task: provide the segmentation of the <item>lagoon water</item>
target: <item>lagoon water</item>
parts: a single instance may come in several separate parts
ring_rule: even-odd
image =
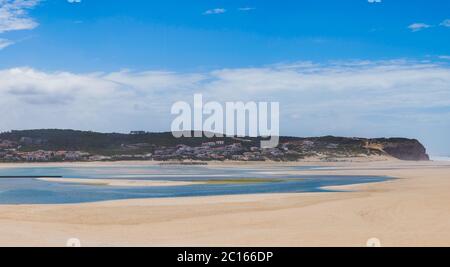
[[[356,184],[385,181],[390,177],[360,176],[335,176],[313,175],[298,175],[293,171],[304,170],[313,170],[317,167],[289,167],[251,168],[240,167],[236,168],[200,166],[110,166],[106,167],[20,167],[0,169],[0,176],[5,178],[0,179],[0,204],[58,204],[79,203],[127,199],[180,197],[245,194],[317,192],[327,192],[321,187],[330,186]],[[73,184],[41,181],[31,177],[40,177],[59,176],[66,178],[144,180],[171,181],[222,181],[218,183],[212,183],[193,185],[158,187],[119,187],[96,185]],[[259,179],[257,183],[235,183],[240,179]],[[222,182],[230,179],[230,184]],[[8,178],[19,176],[23,178]]]

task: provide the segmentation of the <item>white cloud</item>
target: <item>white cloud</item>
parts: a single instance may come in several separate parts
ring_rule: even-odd
[[[446,55],[440,55],[442,56],[438,56],[438,58],[446,60],[450,60],[450,56]]]
[[[214,8],[216,9],[211,9],[204,12],[204,15],[211,15],[218,14],[222,14],[226,12],[226,9],[222,8]]]
[[[242,7],[237,9],[240,11],[249,11],[256,10],[256,8],[252,7]]]
[[[374,4],[375,3],[380,3],[383,1],[381,0],[368,0],[368,3]]]
[[[24,30],[28,30],[33,29],[38,26],[38,23],[28,16],[27,11],[28,10],[35,7],[41,0],[0,0],[0,33],[11,31]]]
[[[1,39],[0,37],[0,50],[1,50],[13,44],[15,43],[11,41],[6,39]]]
[[[136,98],[133,100],[137,100],[142,96],[149,96],[169,90],[177,90],[181,88],[190,89],[190,85],[194,85],[204,77],[198,74],[181,74],[159,71],[137,72],[124,71],[108,73],[100,73],[78,74],[67,72],[44,72],[25,67],[2,70],[0,72],[0,93],[5,100],[9,96],[13,96],[17,100],[27,104],[48,104],[75,103],[81,99],[106,100],[116,98],[125,101],[127,97]]]
[[[180,100],[190,101],[194,93],[203,93],[206,101],[280,101],[283,129],[293,134],[302,134],[299,129],[310,134],[344,134],[348,132],[357,135],[378,134],[383,135],[398,134],[390,131],[405,129],[419,123],[450,123],[450,117],[442,114],[439,110],[450,106],[450,67],[446,65],[400,60],[388,61],[360,61],[319,64],[310,62],[290,64],[281,64],[256,68],[220,69],[199,73],[180,73],[163,71],[94,73],[80,74],[68,72],[47,72],[29,68],[19,68],[0,70],[0,112],[1,130],[24,128],[71,128],[110,131],[123,131],[138,129],[161,131],[169,129],[171,119],[170,108],[173,103]],[[426,110],[438,110],[432,113]]]
[[[447,19],[443,21],[440,25],[446,27],[450,27],[450,19]]]
[[[192,91],[203,77],[197,74],[184,74],[165,72],[134,72],[124,71],[108,73],[97,73],[79,74],[67,72],[45,72],[26,67],[0,70],[0,113],[1,129],[7,129],[53,127],[91,129],[128,129],[127,123],[134,123],[130,130],[137,125],[136,120],[151,126],[151,122],[161,120],[169,112],[161,114],[161,110],[165,110],[170,100],[185,97],[183,90]]]
[[[408,27],[411,31],[415,32],[426,29],[431,27],[433,26],[423,23],[414,23],[408,26]]]
[[[395,100],[394,94],[404,90],[411,91],[415,90],[422,94],[421,88],[429,88],[422,93],[428,94],[432,88],[444,87],[450,94],[450,85],[444,83],[450,81],[450,68],[431,64],[400,61],[373,62],[369,61],[357,61],[355,62],[340,62],[324,65],[298,65],[299,67],[280,66],[260,68],[234,69],[216,70],[210,74],[215,78],[207,85],[211,90],[226,92],[231,95],[239,93],[253,95],[261,94],[266,95],[289,94],[293,93],[306,94],[321,92],[341,94],[349,92],[354,93],[369,93],[374,94],[378,92],[384,93],[389,92],[389,100]],[[397,103],[402,105],[406,103]]]
[[[83,1],[81,0],[67,0],[68,3],[75,4],[80,3]]]

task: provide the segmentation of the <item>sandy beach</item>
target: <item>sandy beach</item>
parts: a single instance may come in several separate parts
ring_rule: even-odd
[[[78,238],[83,246],[357,246],[365,246],[368,239],[377,237],[383,246],[450,246],[450,162],[420,162],[380,161],[369,162],[320,163],[320,165],[339,167],[335,170],[328,169],[297,172],[305,174],[366,175],[380,175],[398,178],[387,182],[335,188],[344,192],[289,194],[274,194],[131,200],[69,205],[0,205],[0,246],[65,246],[68,238]],[[301,165],[311,165],[311,163],[294,163]]]

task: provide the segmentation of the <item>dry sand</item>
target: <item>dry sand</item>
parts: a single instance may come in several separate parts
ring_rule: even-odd
[[[417,163],[397,162],[356,163],[336,163],[323,165],[339,166],[339,170],[304,171],[300,173],[331,174],[386,175],[401,178],[393,181],[340,188],[352,192],[326,193],[250,195],[115,201],[109,202],[71,205],[44,205],[0,206],[0,246],[64,246],[68,238],[79,238],[83,246],[365,246],[368,239],[377,237],[384,246],[450,246],[450,163]]]

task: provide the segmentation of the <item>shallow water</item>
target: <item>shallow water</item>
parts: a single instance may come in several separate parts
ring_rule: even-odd
[[[171,181],[202,181],[252,179],[267,179],[267,182],[249,183],[210,184],[179,186],[157,187],[119,187],[60,183],[41,181],[34,178],[6,178],[0,179],[0,204],[64,204],[126,199],[179,197],[269,193],[327,192],[321,187],[385,181],[389,177],[363,176],[337,176],[285,174],[291,171],[319,169],[316,167],[283,167],[257,168],[241,167],[237,168],[198,166],[147,166],[143,167],[119,166],[112,167],[29,167],[0,169],[0,176],[5,177],[27,176],[32,177],[60,176],[68,178],[117,179]]]

